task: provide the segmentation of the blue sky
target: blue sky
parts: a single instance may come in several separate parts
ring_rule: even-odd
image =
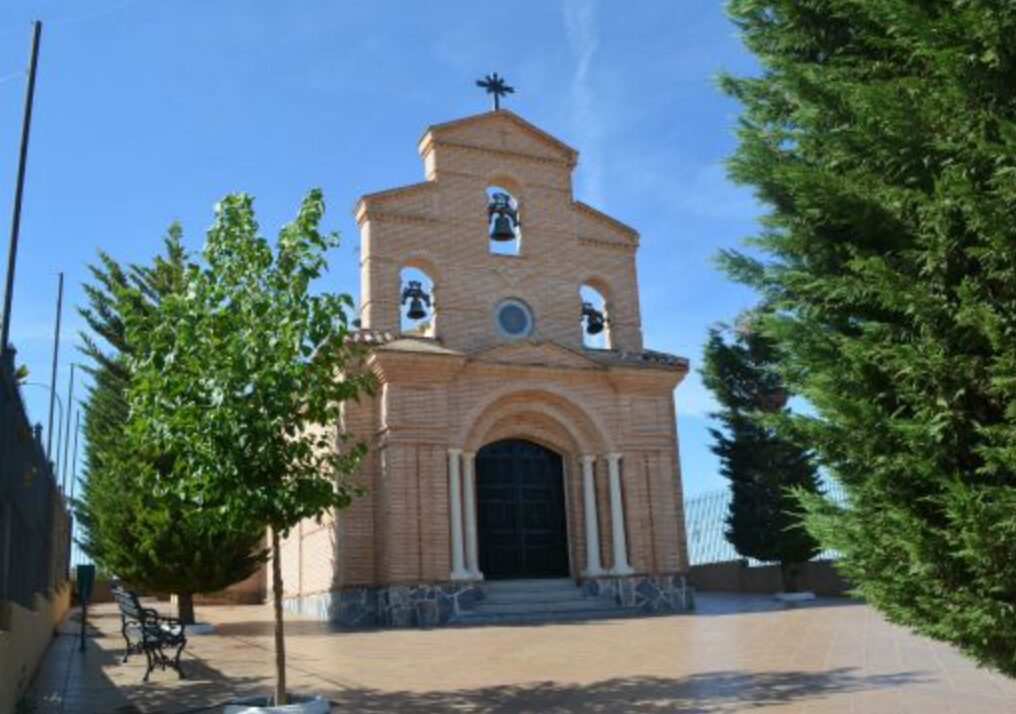
[[[166,225],[179,218],[190,246],[199,247],[215,201],[229,191],[254,193],[262,226],[269,235],[291,216],[305,190],[320,185],[328,202],[327,223],[341,232],[345,243],[334,255],[327,288],[357,294],[358,286],[354,249],[359,240],[350,211],[358,195],[423,179],[415,144],[425,126],[484,111],[489,103],[473,80],[497,70],[517,89],[505,105],[580,151],[575,195],[640,230],[639,275],[646,346],[687,356],[697,370],[707,327],[751,305],[752,295],[717,272],[711,257],[753,232],[758,209],[749,191],[727,182],[722,162],[733,150],[738,106],[715,89],[716,72],[751,73],[755,68],[717,2],[533,0],[512,3],[289,0],[16,0],[0,13],[0,187],[5,246],[15,172],[30,19],[43,19],[44,26],[25,200],[11,337],[35,381],[48,382],[57,271],[65,271],[67,306],[80,305],[87,266],[100,248],[125,261],[145,260],[157,250]],[[712,403],[695,370],[677,391],[681,455],[686,494],[723,488],[706,430]],[[63,395],[80,318],[67,308],[59,384]],[[34,420],[46,421],[46,390],[26,389]]]

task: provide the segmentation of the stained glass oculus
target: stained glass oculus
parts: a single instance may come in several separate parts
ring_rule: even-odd
[[[495,324],[499,332],[505,337],[514,338],[524,337],[530,334],[533,328],[533,321],[531,312],[524,302],[514,299],[508,299],[500,302],[495,310]]]

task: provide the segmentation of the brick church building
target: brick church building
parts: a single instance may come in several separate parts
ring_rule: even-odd
[[[345,405],[340,429],[371,446],[360,476],[367,493],[333,518],[300,524],[285,540],[282,563],[288,609],[352,626],[406,626],[681,610],[690,606],[673,390],[688,371],[687,360],[643,347],[635,257],[640,237],[634,229],[573,198],[572,177],[577,151],[503,108],[428,128],[418,143],[426,180],[361,197],[354,211],[361,235],[360,328],[353,338],[367,347],[365,361],[380,385],[375,396]]]

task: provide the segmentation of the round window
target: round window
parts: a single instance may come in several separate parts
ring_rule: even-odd
[[[495,326],[501,335],[510,338],[520,338],[529,335],[533,328],[533,319],[530,309],[524,302],[514,299],[507,299],[498,304],[495,310]]]

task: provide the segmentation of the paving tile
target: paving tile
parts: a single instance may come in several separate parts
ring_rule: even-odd
[[[291,688],[316,691],[342,704],[340,711],[511,714],[518,712],[656,713],[673,711],[718,714],[741,712],[897,712],[985,714],[1016,711],[1016,684],[976,666],[954,651],[889,624],[868,607],[847,601],[820,601],[804,607],[784,608],[765,598],[700,595],[700,614],[571,624],[408,631],[337,632],[322,623],[287,615],[288,675]],[[121,662],[123,644],[115,609],[102,605],[95,609],[86,653],[76,652],[76,623],[69,623],[53,642],[33,686],[41,714],[180,714],[220,703],[229,697],[271,691],[274,666],[270,609],[261,606],[201,608],[200,616],[214,623],[216,634],[192,638],[183,660],[188,679],[179,681],[174,672],[155,672],[150,683],[142,683],[143,657]]]

